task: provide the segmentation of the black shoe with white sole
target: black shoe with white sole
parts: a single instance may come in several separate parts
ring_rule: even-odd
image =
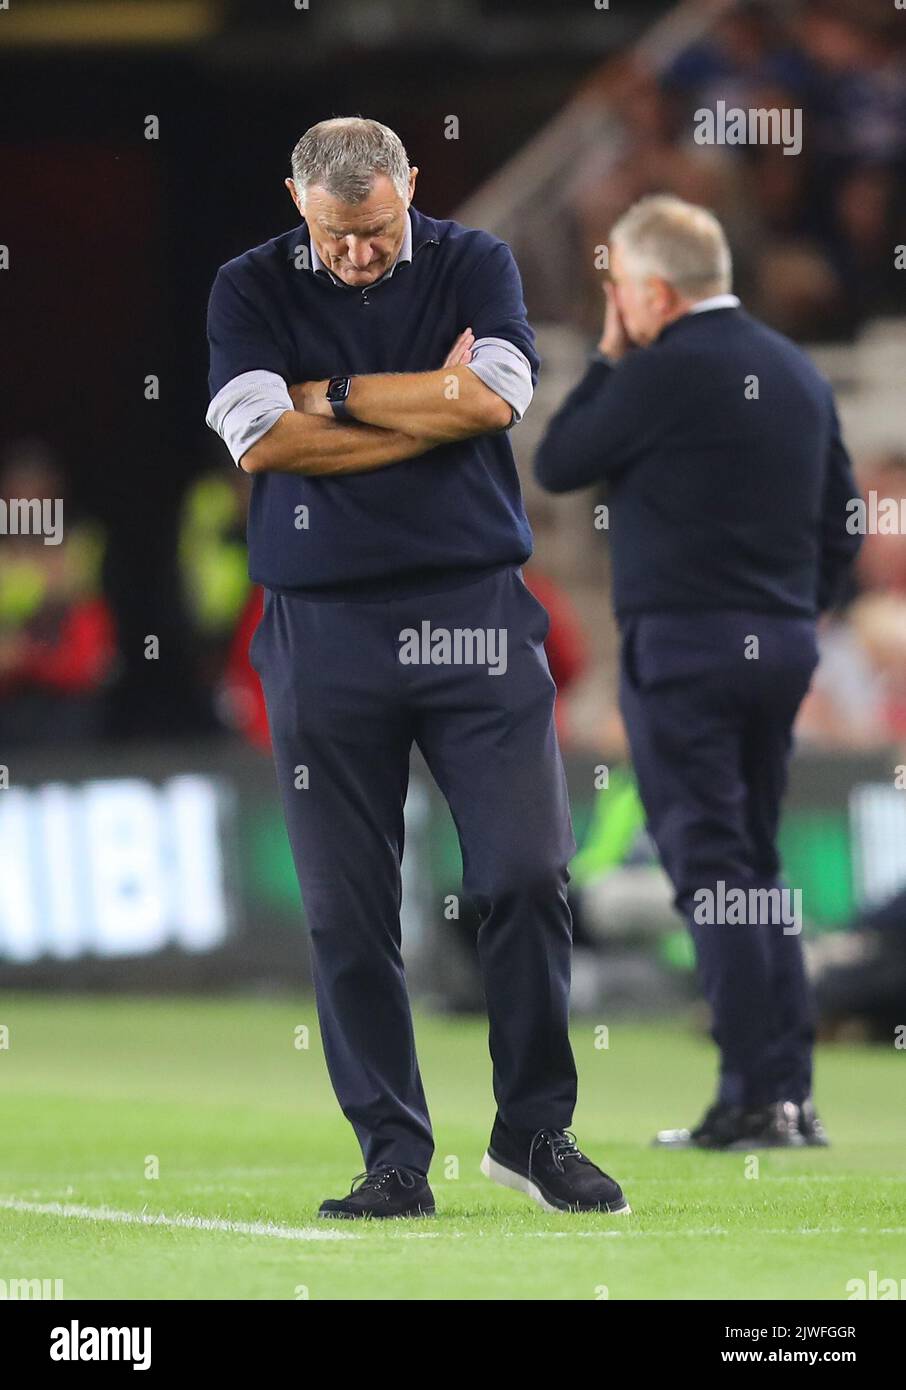
[[[358,1175],[354,1180],[349,1195],[340,1199],[328,1199],[323,1202],[318,1213],[320,1217],[339,1219],[384,1219],[431,1216],[435,1214],[434,1198],[426,1178],[422,1174],[403,1167],[383,1167],[372,1172]]]
[[[541,1130],[532,1135],[517,1136],[505,1130],[498,1119],[494,1126],[489,1147],[481,1162],[481,1171],[494,1182],[525,1194],[547,1211],[594,1212],[628,1215],[630,1207],[619,1185],[580,1151],[573,1135],[567,1130]]]
[[[655,1147],[675,1149],[701,1149],[731,1151],[747,1151],[754,1148],[788,1148],[805,1146],[806,1140],[800,1130],[800,1107],[792,1102],[777,1102],[758,1107],[730,1106],[720,1103],[711,1106],[695,1129],[660,1130],[653,1142]]]
[[[831,1142],[810,1096],[802,1104],[799,1111],[799,1131],[807,1146],[814,1147],[827,1147]]]

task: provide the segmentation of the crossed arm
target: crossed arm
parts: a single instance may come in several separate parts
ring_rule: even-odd
[[[346,404],[356,423],[336,422],[326,398],[327,381],[301,383],[289,389],[294,408],[280,416],[270,430],[243,455],[240,466],[248,473],[271,471],[333,476],[370,471],[422,455],[438,445],[509,427],[512,415],[510,406],[468,368],[474,338],[469,328],[456,340],[441,369],[422,373],[379,374],[354,377]]]

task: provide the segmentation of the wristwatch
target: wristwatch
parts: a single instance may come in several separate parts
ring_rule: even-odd
[[[331,406],[335,418],[339,420],[347,420],[351,418],[346,403],[352,379],[348,376],[338,376],[330,379],[327,386],[326,397]]]

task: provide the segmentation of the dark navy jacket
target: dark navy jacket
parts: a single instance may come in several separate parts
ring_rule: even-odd
[[[412,209],[413,260],[398,264],[391,278],[366,289],[342,287],[304,267],[311,237],[304,223],[229,262],[219,270],[211,293],[208,315],[211,397],[236,375],[253,370],[273,370],[289,384],[341,375],[438,370],[460,331],[471,325],[476,337],[500,337],[516,345],[528,358],[536,382],[538,359],[526,316],[519,274],[508,246],[488,233],[429,218]],[[347,592],[375,596],[424,591],[462,584],[502,566],[523,564],[531,552],[531,539],[508,434],[501,431],[441,446],[428,455],[360,475],[327,478],[271,473],[254,475],[248,530],[250,576],[275,590],[339,596]]]
[[[730,609],[811,616],[831,603],[860,542],[846,530],[846,502],[858,495],[829,385],[800,348],[737,308],[722,308],[685,316],[666,328],[652,346],[632,350],[616,367],[596,360],[550,422],[536,458],[537,480],[551,492],[565,492],[599,482],[607,482],[615,609],[619,620],[636,613]],[[748,399],[757,378],[758,399]]]

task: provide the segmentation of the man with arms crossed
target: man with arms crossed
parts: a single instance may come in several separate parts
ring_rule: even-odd
[[[371,119],[337,118],[310,128],[295,147],[288,189],[304,223],[220,268],[209,308],[211,424],[253,480],[249,525],[250,576],[265,587],[265,609],[250,652],[265,691],[280,787],[311,939],[313,974],[326,1061],[338,1100],[361,1145],[366,1171],[347,1197],[323,1202],[325,1217],[386,1217],[431,1214],[435,1202],[426,1178],[434,1146],[417,1060],[400,948],[400,869],[410,748],[416,742],[453,811],[464,855],[464,886],[482,913],[479,952],[487,997],[497,1114],[482,1171],[553,1210],[628,1211],[621,1188],[581,1153],[570,1133],[577,1079],[568,1036],[571,923],[564,890],[574,843],[553,717],[554,688],[543,652],[548,618],[520,578],[532,546],[507,431],[529,405],[538,367],[517,270],[508,246],[488,234],[424,216],[411,206],[416,174],[397,135]],[[472,658],[434,657],[466,639]]]
[[[656,1142],[667,1147],[752,1148],[827,1143],[811,1098],[813,1026],[797,922],[781,889],[776,839],[795,716],[817,663],[815,616],[831,603],[859,543],[847,530],[847,502],[857,494],[830,387],[797,346],[745,314],[731,290],[731,257],[725,236],[713,214],[675,198],[655,195],[632,207],[612,230],[605,327],[598,357],[550,423],[536,460],[537,477],[551,492],[564,492],[606,480],[608,487],[614,602],[622,639],[620,701],[648,826],[693,936],[699,972],[721,1057],[718,1098],[695,1128],[662,1131]]]

